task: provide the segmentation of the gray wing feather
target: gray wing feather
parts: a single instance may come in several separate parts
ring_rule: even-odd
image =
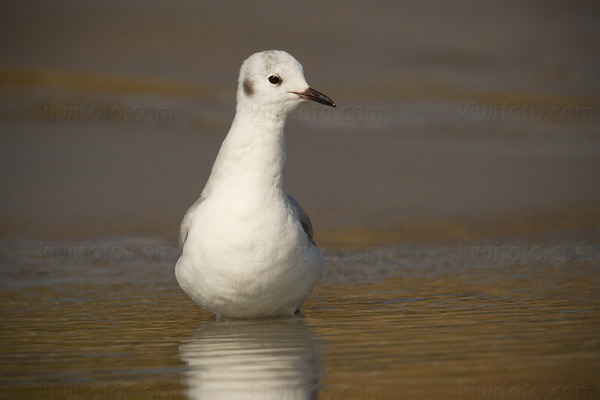
[[[302,208],[298,202],[292,197],[288,195],[289,200],[296,217],[301,224],[310,242],[314,245],[316,244],[313,238],[313,230],[311,222],[308,215]]]
[[[180,232],[179,243],[180,249],[182,249],[187,239],[189,230],[192,222],[193,216],[195,212],[204,199],[202,195],[197,201],[192,204],[186,213],[184,217],[180,228]]]

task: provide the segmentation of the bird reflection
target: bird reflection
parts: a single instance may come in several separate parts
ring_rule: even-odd
[[[300,315],[286,318],[250,320],[219,320],[214,318],[201,324],[194,334],[194,338],[184,341],[180,346],[180,358],[189,368],[184,372],[188,398],[193,399],[312,399],[317,397],[319,373],[318,339]]]

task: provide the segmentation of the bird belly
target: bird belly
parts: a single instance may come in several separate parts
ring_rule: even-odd
[[[177,279],[184,290],[194,301],[209,312],[230,317],[250,317],[291,314],[303,303],[319,276],[323,262],[320,252],[307,240],[301,227],[292,215],[285,208],[274,205],[270,207],[222,214],[220,207],[212,207],[209,202],[200,212],[197,224],[192,224],[182,255],[176,266]]]

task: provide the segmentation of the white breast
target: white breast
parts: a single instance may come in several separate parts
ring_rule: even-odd
[[[267,199],[262,202],[231,200],[237,197],[228,192],[227,196],[208,198],[199,206],[189,232],[182,256],[176,267],[176,275],[181,286],[192,299],[203,308],[218,315],[245,317],[291,314],[303,303],[321,272],[323,260],[319,251],[310,242],[286,201],[282,198]]]

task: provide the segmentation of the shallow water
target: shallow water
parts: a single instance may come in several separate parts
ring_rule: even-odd
[[[13,398],[177,399],[181,398],[224,399],[493,399],[593,399],[599,395],[597,385],[600,374],[600,243],[596,234],[582,238],[511,238],[483,243],[439,243],[363,249],[324,249],[327,269],[298,317],[249,321],[218,321],[193,304],[177,286],[172,272],[177,250],[169,243],[158,240],[128,238],[89,242],[47,242],[7,241],[0,243],[2,307],[0,353],[1,391]]]

